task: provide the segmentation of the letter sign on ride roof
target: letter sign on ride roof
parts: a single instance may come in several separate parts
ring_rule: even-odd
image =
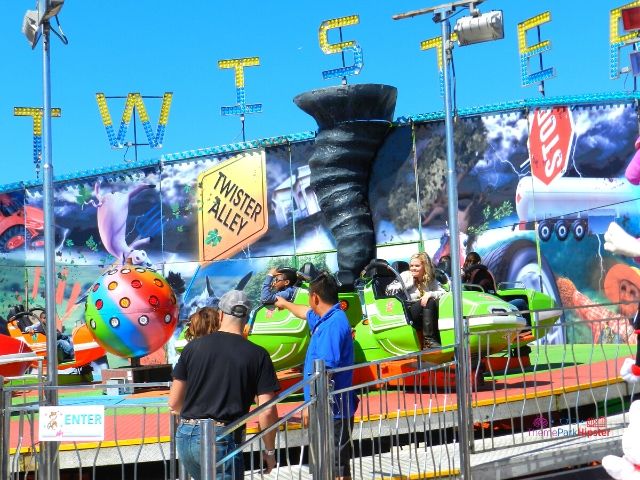
[[[557,178],[563,176],[567,169],[575,138],[575,134],[571,112],[567,106],[561,106],[548,109],[534,109],[529,118],[530,131],[528,141],[528,145],[532,175],[548,186]]]
[[[214,166],[198,176],[198,197],[200,202],[198,216],[200,262],[206,262],[229,258],[257,240],[268,230],[267,189],[266,185],[265,150],[253,150],[233,157]]]

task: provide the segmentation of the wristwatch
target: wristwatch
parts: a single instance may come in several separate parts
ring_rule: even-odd
[[[274,456],[276,452],[274,448],[273,450],[264,450],[264,453],[269,456]]]

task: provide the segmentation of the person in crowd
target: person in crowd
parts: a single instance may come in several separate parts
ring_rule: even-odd
[[[449,291],[450,287],[449,283],[451,275],[451,257],[448,255],[443,255],[438,262],[435,272],[437,281],[442,285],[445,290]]]
[[[351,366],[354,362],[354,349],[351,328],[345,313],[340,309],[337,283],[333,276],[326,272],[321,272],[309,285],[309,306],[295,304],[282,297],[277,298],[275,304],[278,309],[286,309],[299,318],[307,320],[311,334],[311,338],[307,351],[304,364],[304,377],[310,376],[314,370],[314,362],[319,359],[323,360],[328,369]],[[353,428],[354,416],[359,401],[353,390],[335,396],[332,404],[334,423],[334,462],[336,478],[351,478],[350,462],[352,457],[352,448],[350,435]],[[347,370],[332,374],[333,390],[340,390],[352,386],[352,370]],[[310,398],[310,388],[308,384],[304,388],[304,396],[307,402]]]
[[[18,304],[9,308],[7,319],[7,322],[14,322],[20,331],[24,333],[27,327],[33,324],[32,320],[22,304]]]
[[[220,317],[219,310],[209,307],[203,307],[198,310],[189,317],[187,324],[187,328],[185,332],[185,339],[188,341],[208,335],[219,330],[220,326]]]
[[[7,321],[4,317],[0,315],[0,335],[3,335],[10,336],[9,329],[8,331]]]
[[[452,274],[451,269],[451,259],[450,255],[443,255],[440,259],[437,265],[437,268],[443,272],[450,278]]]
[[[488,269],[486,265],[482,264],[480,255],[476,252],[472,252],[467,253],[462,269],[462,283],[472,284],[481,286],[485,292],[495,294],[497,290],[495,279],[492,273]]]
[[[262,405],[273,399],[279,386],[272,361],[265,349],[246,340],[242,334],[251,306],[245,292],[232,289],[220,298],[217,315],[201,310],[194,316],[193,340],[187,343],[174,369],[168,404],[172,413],[180,416],[180,423],[176,433],[176,440],[179,456],[190,476],[197,480],[201,479],[200,448],[202,419],[213,419],[215,427],[216,458],[221,459],[237,448],[242,440],[243,428],[224,436],[218,436],[226,426],[247,414],[253,402]],[[244,466],[241,452],[220,466],[217,471],[217,479],[232,480],[244,478]],[[265,448],[262,452],[263,473],[268,473],[275,467],[275,430],[265,434],[262,440]],[[278,420],[275,404],[259,413],[258,423],[261,429],[266,430]]]
[[[481,286],[485,292],[496,295],[497,291],[497,287],[495,278],[489,269],[482,262],[480,255],[476,252],[471,251],[466,257],[462,269],[462,282]],[[528,307],[527,301],[523,298],[514,298],[507,301],[521,311],[527,311]],[[528,325],[531,326],[531,317],[529,313],[523,314]]]
[[[277,269],[274,268],[270,269],[263,283],[260,300],[262,304],[274,304],[277,297],[281,297],[288,301],[292,301],[296,292],[297,273],[295,269],[287,267],[281,267]]]
[[[437,348],[441,346],[438,338],[439,334],[437,325],[438,315],[438,300],[445,292],[436,279],[434,266],[428,254],[421,252],[411,256],[409,264],[409,270],[401,273],[401,278],[408,295],[407,309],[411,323],[415,328],[423,333],[423,348]],[[387,286],[387,294],[392,295],[402,291],[402,284],[396,280]]]
[[[37,321],[32,323],[31,314],[27,313],[22,305],[16,305],[10,309],[9,321],[16,319],[17,326],[23,334],[41,334],[46,336],[46,315],[45,311],[41,311]],[[56,329],[57,359],[58,363],[69,362],[75,359],[73,343],[70,336]]]

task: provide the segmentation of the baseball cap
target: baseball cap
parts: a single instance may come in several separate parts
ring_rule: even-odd
[[[223,313],[234,316],[239,318],[243,318],[247,316],[251,308],[251,304],[248,298],[244,292],[239,290],[231,290],[222,295],[219,301],[218,307]]]

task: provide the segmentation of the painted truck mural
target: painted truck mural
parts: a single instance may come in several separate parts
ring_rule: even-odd
[[[610,328],[594,331],[586,320],[597,314],[633,318],[640,298],[640,272],[632,255],[640,229],[640,188],[628,181],[624,174],[634,155],[639,126],[636,99],[617,98],[563,99],[562,104],[533,105],[461,115],[455,125],[461,245],[464,251],[478,251],[499,282],[522,282],[528,287],[543,291],[567,308],[601,303],[609,306],[565,312],[569,327],[556,329],[544,340],[551,342],[623,342],[635,340],[629,321],[613,321]],[[91,285],[110,265],[126,262],[155,268],[182,287],[174,288],[181,308],[180,320],[197,304],[212,303],[224,291],[240,284],[256,303],[265,274],[274,265],[300,266],[307,262],[335,271],[339,268],[335,240],[309,179],[309,161],[314,147],[314,136],[305,134],[175,154],[127,168],[85,172],[55,182],[57,290],[59,325],[69,331],[84,320],[84,300]],[[366,176],[377,258],[405,260],[422,245],[435,260],[449,252],[444,123],[437,114],[392,123]],[[42,190],[38,183],[0,187],[0,314],[19,302],[43,306]]]

